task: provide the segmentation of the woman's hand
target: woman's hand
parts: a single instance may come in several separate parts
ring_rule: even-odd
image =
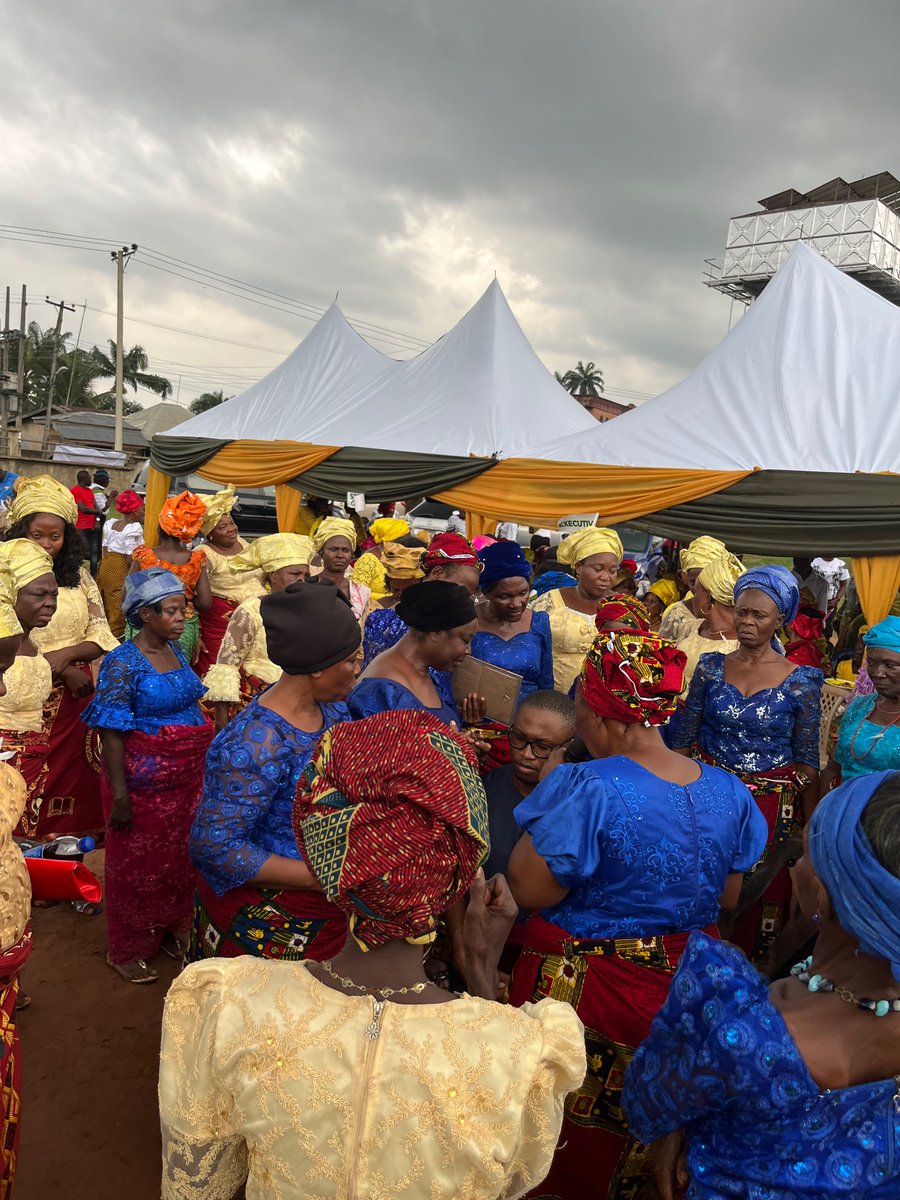
[[[133,822],[133,809],[130,797],[127,792],[121,795],[115,796],[109,820],[109,826],[110,830],[123,831],[130,830]]]
[[[486,699],[473,692],[463,698],[460,707],[460,711],[464,724],[471,726],[480,724],[484,721],[486,714]]]
[[[62,677],[63,672],[70,666],[73,661],[70,648],[63,648],[53,651],[48,651],[44,655],[49,664],[54,675],[58,677]]]
[[[685,1139],[683,1130],[676,1130],[651,1144],[650,1150],[656,1182],[659,1189],[661,1200],[675,1200],[683,1195],[690,1180],[685,1154]]]
[[[474,994],[493,999],[497,992],[496,966],[510,930],[519,911],[505,878],[498,874],[489,880],[485,879],[483,871],[479,870],[472,882],[463,927],[463,936],[467,983]]]
[[[59,672],[59,677],[75,699],[82,699],[88,697],[94,692],[93,676],[73,665],[69,665]]]
[[[230,721],[232,708],[231,704],[217,701],[214,705],[215,715],[215,727],[216,733],[221,732]]]
[[[454,720],[449,727],[452,733],[468,744],[474,751],[482,765],[490,751],[490,743],[479,736],[478,731],[473,729],[461,731]]]

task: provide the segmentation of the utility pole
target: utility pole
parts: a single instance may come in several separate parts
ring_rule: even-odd
[[[17,405],[15,427],[17,432],[21,433],[24,402],[25,353],[26,337],[26,285],[22,285],[18,346],[17,395]]]
[[[4,322],[2,340],[2,356],[0,356],[0,421],[3,425],[0,429],[0,452],[4,457],[8,452],[8,394],[7,390],[9,366],[10,308],[10,288],[8,285],[5,290]]]
[[[64,311],[75,311],[74,305],[66,305],[64,301],[54,302],[45,296],[45,301],[58,310],[55,332],[49,381],[45,421],[42,442],[42,451],[46,452],[48,448],[50,426],[55,380],[57,369],[62,320]]]
[[[111,252],[111,259],[117,263],[117,310],[115,404],[114,450],[121,452],[123,448],[123,427],[124,405],[123,322],[124,268],[127,261],[138,248],[137,244],[132,244],[131,248],[125,247],[115,252]]]

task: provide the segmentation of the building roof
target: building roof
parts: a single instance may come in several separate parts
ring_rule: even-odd
[[[62,415],[51,417],[51,426],[64,442],[87,443],[101,447],[112,447],[114,441],[115,415],[111,413],[82,410],[68,412]],[[123,418],[123,449],[145,454],[149,449],[149,444],[143,433],[133,425],[129,418]]]

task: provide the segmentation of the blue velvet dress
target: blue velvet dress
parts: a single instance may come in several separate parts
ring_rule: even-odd
[[[645,1144],[683,1127],[687,1138],[687,1158],[691,1179],[688,1200],[894,1200],[900,1195],[900,1079],[890,1079],[843,1089],[820,1089],[813,1080],[779,1011],[770,1003],[767,983],[735,948],[695,932],[681,959],[667,999],[627,1071],[622,1102],[632,1133]]]
[[[554,689],[552,642],[549,615],[545,612],[532,612],[531,628],[507,640],[492,632],[478,631],[472,640],[471,653],[473,657],[519,675],[522,679],[520,702],[530,693],[540,689]]]

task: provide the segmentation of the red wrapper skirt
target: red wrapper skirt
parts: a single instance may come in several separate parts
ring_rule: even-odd
[[[137,731],[125,734],[125,772],[134,815],[130,830],[108,830],[106,835],[105,892],[109,953],[111,961],[118,964],[151,958],[159,949],[166,931],[185,936],[190,927],[196,872],[189,857],[188,842],[203,783],[205,759],[214,731],[211,722],[198,726],[164,726],[156,736]],[[103,807],[108,821],[113,805],[112,789],[105,770],[103,776]]]
[[[20,1128],[20,1074],[21,1070],[19,1036],[16,1015],[16,1005],[19,988],[19,975],[32,947],[31,929],[26,928],[25,933],[13,947],[0,953],[0,1057],[0,1085],[2,1089],[2,1104],[0,1140],[0,1200],[8,1200],[12,1195],[17,1163]]]
[[[31,835],[40,838],[70,834],[78,836],[102,833],[104,822],[100,796],[101,746],[99,734],[84,724],[80,717],[92,699],[91,695],[77,700],[65,685],[57,685],[52,691],[44,707],[43,725],[48,741],[47,773],[36,827]],[[92,678],[90,664],[72,664]]]
[[[670,983],[689,936],[688,932],[647,938],[586,940],[573,938],[565,931],[533,913],[525,928],[525,943],[510,980],[510,1003],[516,1005],[549,997],[570,1003],[584,1023],[588,1066],[584,1084],[566,1098],[562,1131],[549,1176],[528,1196],[548,1200],[593,1196],[619,1200],[659,1200],[646,1150],[629,1135],[620,1104],[625,1071],[668,994]],[[705,930],[717,937],[715,928]]]
[[[215,663],[230,619],[237,606],[236,601],[214,596],[211,609],[199,613],[199,623],[201,649],[195,665],[196,672],[203,678],[209,669]]]

